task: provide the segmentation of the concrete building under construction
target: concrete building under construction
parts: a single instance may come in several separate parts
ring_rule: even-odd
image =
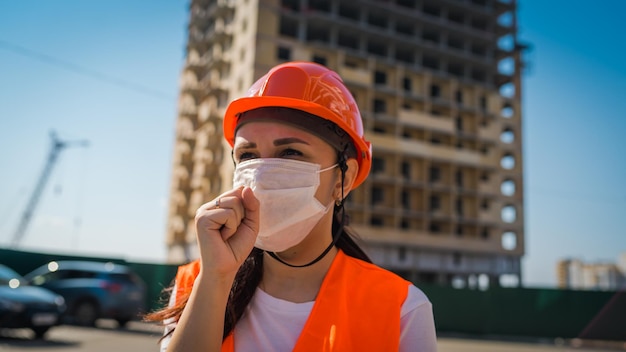
[[[350,195],[347,205],[352,227],[358,231],[373,261],[415,282],[449,283],[461,287],[505,284],[513,287],[521,282],[521,258],[524,253],[521,82],[523,46],[517,41],[516,0],[191,0],[186,63],[182,71],[167,232],[170,262],[182,262],[197,256],[193,219],[198,206],[231,188],[233,167],[230,148],[222,138],[221,119],[229,101],[244,95],[250,85],[277,63],[295,60],[319,62],[340,73],[361,108],[367,139],[373,143],[373,166],[368,180]]]

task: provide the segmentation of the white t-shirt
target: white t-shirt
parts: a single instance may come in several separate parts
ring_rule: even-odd
[[[235,326],[235,352],[280,351],[292,351],[295,344],[315,302],[295,303],[275,298],[258,288],[242,317]],[[436,337],[432,307],[431,303],[423,292],[411,283],[408,287],[408,295],[401,309],[400,352],[410,351],[431,352],[436,351]],[[161,342],[161,351],[165,351],[170,341],[169,336]],[[166,326],[165,334],[176,325],[170,321]],[[171,305],[175,300],[175,289],[170,300]]]

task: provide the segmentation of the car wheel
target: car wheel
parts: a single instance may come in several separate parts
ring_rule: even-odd
[[[41,326],[39,327],[33,327],[32,329],[35,334],[35,338],[39,339],[43,339],[45,336],[45,335],[50,328],[50,326]]]
[[[118,318],[116,320],[118,324],[119,328],[125,328],[130,320],[131,319],[123,318]]]
[[[79,325],[84,326],[94,326],[95,322],[98,317],[98,309],[95,303],[88,301],[82,301],[75,306],[73,314],[75,322]]]

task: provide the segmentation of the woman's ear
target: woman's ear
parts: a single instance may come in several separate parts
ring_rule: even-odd
[[[348,195],[351,190],[357,176],[359,167],[356,159],[351,158],[346,161],[347,168],[344,173],[343,190],[342,194],[342,183],[340,176],[335,186],[335,200],[339,200],[343,201]],[[339,175],[341,176],[341,171]]]

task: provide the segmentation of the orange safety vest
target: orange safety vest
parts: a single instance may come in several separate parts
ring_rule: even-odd
[[[377,266],[349,256],[339,250],[321,286],[314,305],[293,350],[294,352],[347,351],[397,351],[399,347],[401,308],[407,296],[409,282],[392,273]],[[190,293],[195,279],[201,267],[198,260],[179,268],[176,278],[177,297]],[[235,343],[233,332],[223,341],[222,352],[233,352]]]

